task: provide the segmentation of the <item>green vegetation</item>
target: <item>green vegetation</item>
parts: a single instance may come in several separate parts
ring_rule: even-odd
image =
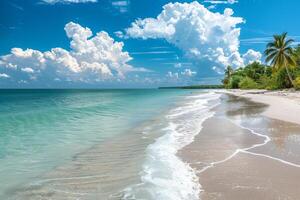
[[[244,89],[254,89],[259,87],[257,82],[256,82],[252,79],[248,77],[246,77],[242,79],[239,84],[239,88]]]
[[[256,62],[250,64],[246,66],[240,67],[234,70],[231,66],[228,66],[225,71],[223,82],[225,88],[232,89],[267,89],[271,90],[278,89],[291,88],[300,89],[300,44],[296,48],[292,47],[293,39],[287,39],[287,33],[283,33],[282,35],[274,35],[274,39],[272,42],[268,43],[265,51],[266,61],[267,64],[263,64]]]

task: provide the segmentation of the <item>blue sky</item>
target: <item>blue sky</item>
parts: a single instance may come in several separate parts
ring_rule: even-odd
[[[263,60],[262,53],[266,44],[273,34],[286,32],[297,41],[300,39],[297,21],[300,17],[298,10],[300,6],[300,1],[294,0],[284,0],[268,1],[264,0],[176,1],[153,0],[5,0],[0,2],[0,87],[12,87],[16,88],[31,87],[139,87],[152,87],[172,85],[206,84],[219,83],[225,67],[230,64],[236,67],[242,66],[255,60]]]

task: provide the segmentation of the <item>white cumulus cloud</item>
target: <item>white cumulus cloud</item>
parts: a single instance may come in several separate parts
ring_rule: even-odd
[[[169,71],[169,73],[168,71],[166,76],[169,78],[174,79],[178,79],[179,78],[179,74],[177,72],[173,72]]]
[[[130,27],[125,30],[127,36],[132,38],[153,39],[164,39],[171,44],[182,50],[185,56],[197,63],[197,66],[206,66],[222,68],[231,65],[235,67],[244,65],[244,56],[239,53],[240,40],[239,42],[240,31],[239,24],[244,23],[244,19],[240,17],[233,17],[234,13],[232,9],[226,8],[223,13],[213,12],[209,10],[199,3],[195,1],[190,3],[169,3],[163,6],[162,12],[155,18],[151,18],[139,19],[132,23]],[[236,1],[227,1],[233,3]]]
[[[172,79],[172,80],[176,80],[178,79],[183,80],[189,77],[191,77],[197,74],[197,72],[193,71],[190,69],[184,69],[184,70],[180,72],[176,72],[168,71],[166,75],[166,77]]]
[[[123,51],[123,43],[114,41],[105,31],[98,32],[94,37],[91,30],[73,22],[71,22],[65,25],[65,30],[68,37],[71,41],[69,51],[62,48],[52,48],[51,50],[44,52],[37,50],[30,49],[12,48],[11,53],[0,57],[0,74],[1,70],[16,81],[21,80],[28,82],[33,81],[38,81],[42,82],[53,81],[84,82],[89,83],[100,82],[106,80],[124,79],[126,72],[139,71],[147,71],[142,68],[135,68],[128,64],[127,63],[132,59],[128,53],[128,52]]]
[[[26,68],[21,68],[21,71],[28,73],[34,73],[34,70],[33,69],[29,67],[24,67]]]
[[[190,69],[186,69],[180,73],[182,74],[182,75],[190,77],[195,75],[198,73],[194,71],[193,71]]]
[[[247,51],[243,56],[244,62],[246,65],[249,64],[250,64],[256,61],[257,62],[261,62],[262,54],[259,52],[255,51],[251,49]]]
[[[4,73],[0,73],[0,78],[9,78],[10,76]]]

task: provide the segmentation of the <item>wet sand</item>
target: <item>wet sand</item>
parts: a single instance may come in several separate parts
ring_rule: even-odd
[[[181,150],[178,154],[184,161],[189,163],[197,172],[202,189],[200,196],[202,200],[220,199],[225,200],[251,200],[285,199],[292,200],[300,199],[300,125],[268,118],[262,115],[268,107],[264,104],[252,102],[244,98],[224,94],[220,105],[213,110],[216,112],[215,116],[205,121],[201,132],[196,136],[195,141]]]

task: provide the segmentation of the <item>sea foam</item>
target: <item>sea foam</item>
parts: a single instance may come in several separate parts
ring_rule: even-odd
[[[184,147],[193,142],[195,136],[199,133],[202,128],[202,123],[208,118],[214,115],[214,112],[210,109],[217,104],[210,103],[211,100],[216,100],[221,96],[213,92],[205,93],[186,97],[185,101],[179,106],[169,111],[169,113],[165,116],[167,122],[165,127],[161,130],[163,135],[157,139],[154,143],[149,145],[146,150],[146,157],[141,174],[141,182],[125,189],[123,199],[144,199],[167,200],[190,200],[199,199],[199,195],[201,191],[201,186],[195,171],[191,168],[189,164],[184,162],[177,156],[177,152]]]

